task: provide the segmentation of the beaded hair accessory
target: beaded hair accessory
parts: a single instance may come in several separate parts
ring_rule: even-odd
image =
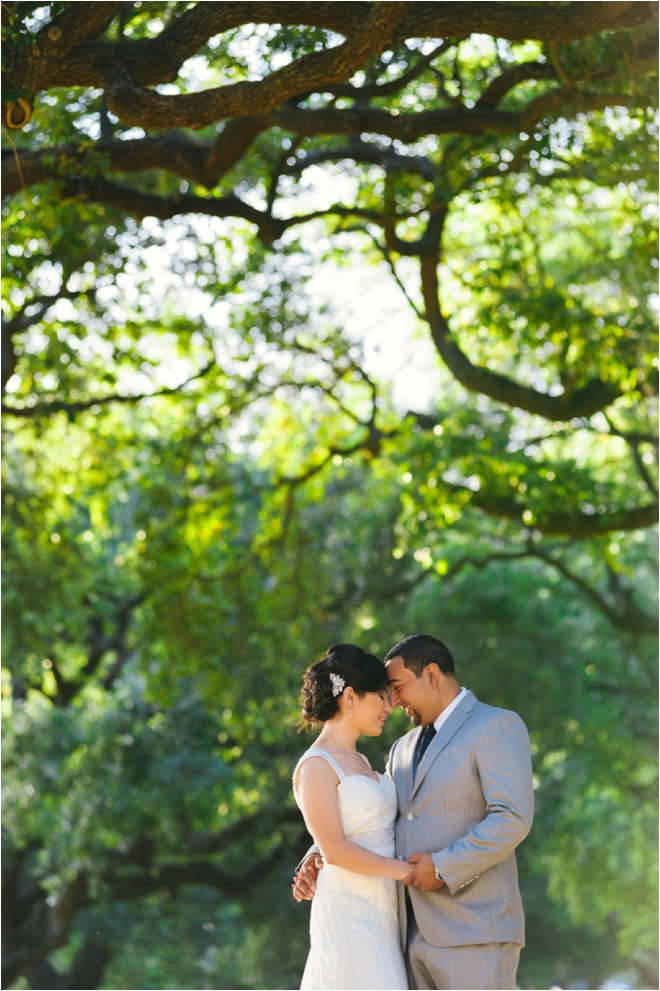
[[[342,693],[345,687],[345,680],[339,675],[335,673],[330,673],[329,676],[332,683],[332,693],[333,697],[336,697]]]

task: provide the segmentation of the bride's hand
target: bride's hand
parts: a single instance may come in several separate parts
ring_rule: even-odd
[[[414,875],[415,871],[415,865],[407,861],[401,861],[401,867],[407,869],[407,873],[399,880],[403,881],[404,885],[408,886]]]

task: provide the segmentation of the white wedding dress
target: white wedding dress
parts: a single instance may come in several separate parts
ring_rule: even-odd
[[[326,863],[319,873],[311,910],[310,933],[311,946],[301,984],[301,991],[401,991],[409,988],[400,942],[397,903],[397,881],[358,874]],[[378,774],[378,781],[366,775],[346,775],[331,756],[320,748],[312,747],[301,756],[295,771],[308,757],[322,757],[330,764],[339,778],[338,791],[339,808],[346,839],[384,857],[395,857],[394,824],[397,808],[397,798],[395,784],[389,777]],[[298,803],[298,797],[294,784],[294,795]]]

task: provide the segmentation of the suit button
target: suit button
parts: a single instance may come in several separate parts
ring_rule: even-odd
[[[408,813],[407,818],[410,822],[411,821],[414,819],[414,814],[410,812],[411,813]]]

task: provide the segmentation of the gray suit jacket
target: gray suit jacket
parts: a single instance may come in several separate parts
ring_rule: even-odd
[[[387,770],[396,783],[400,810],[396,826],[396,854],[406,860],[415,852],[429,852],[446,886],[432,893],[408,887],[414,915],[422,937],[433,946],[441,947],[500,942],[524,943],[524,919],[514,850],[532,828],[533,794],[530,743],[525,725],[516,713],[482,704],[469,691],[435,736],[419,764],[414,781],[412,770],[414,749],[422,730],[418,729],[397,740],[391,750]],[[399,903],[402,946],[406,945],[407,916],[404,886],[399,884]]]

